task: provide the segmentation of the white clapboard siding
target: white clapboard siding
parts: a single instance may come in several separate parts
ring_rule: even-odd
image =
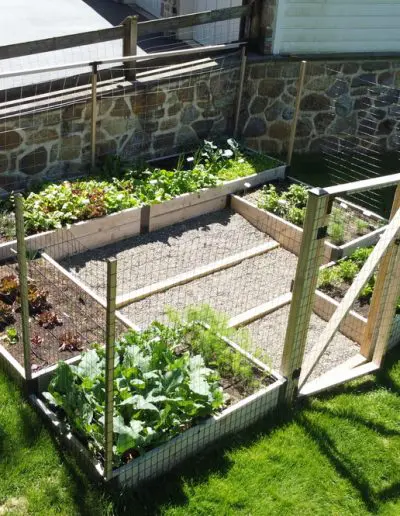
[[[351,52],[391,52],[400,51],[400,0],[279,0],[273,49],[274,54],[307,53]]]

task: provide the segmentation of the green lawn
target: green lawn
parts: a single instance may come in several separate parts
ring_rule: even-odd
[[[80,474],[71,459],[65,460],[50,436],[17,390],[4,377],[0,378],[0,515],[7,514],[112,514],[149,515],[153,514],[178,515],[280,515],[400,515],[400,371],[400,350],[389,356],[384,369],[376,378],[371,376],[308,402],[291,413],[275,418],[275,424],[263,423],[231,441],[225,449],[190,461],[179,473],[168,475],[168,480],[160,480],[140,493],[110,493],[103,495]]]

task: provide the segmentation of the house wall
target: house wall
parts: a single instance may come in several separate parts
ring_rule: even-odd
[[[276,28],[274,39],[273,54],[279,54],[345,52],[391,52],[400,51],[400,4],[398,0],[279,0]]]
[[[239,82],[239,60],[232,60],[210,70],[184,77],[161,80],[136,89],[124,90],[122,84],[112,93],[99,93],[97,130],[96,135],[98,157],[113,152],[130,159],[161,156],[198,146],[204,138],[213,139],[232,134]],[[385,60],[314,62],[308,65],[295,144],[295,153],[318,153],[328,143],[332,153],[360,148],[383,152],[399,149],[400,111],[400,60]],[[8,191],[29,186],[36,182],[74,176],[87,170],[90,159],[91,104],[88,98],[64,107],[47,107],[41,112],[33,111],[24,115],[16,108],[16,115],[0,115],[0,188]],[[299,73],[299,63],[286,60],[267,60],[258,56],[249,56],[239,126],[244,142],[252,148],[271,154],[285,156],[294,112],[296,85]]]

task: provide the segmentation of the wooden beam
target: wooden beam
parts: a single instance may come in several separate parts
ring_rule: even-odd
[[[300,69],[297,87],[297,93],[296,97],[295,110],[291,126],[291,130],[290,134],[289,145],[287,155],[287,163],[290,167],[291,164],[294,147],[298,119],[299,117],[301,101],[303,92],[306,71],[307,61],[302,61],[300,65]]]
[[[65,269],[57,262],[45,252],[41,252],[41,257],[43,258],[63,275],[80,288],[89,296],[103,307],[106,308],[107,305],[106,300],[93,291],[91,288],[84,284],[80,279],[76,277]]]
[[[292,298],[292,293],[290,292],[282,295],[270,301],[255,307],[230,319],[227,326],[235,328],[241,326],[246,325],[277,310],[290,303]]]
[[[123,22],[124,31],[123,42],[123,56],[132,56],[137,55],[137,46],[138,32],[137,28],[138,22],[138,16],[128,16]],[[125,76],[126,80],[130,81],[134,81],[136,77],[136,72],[134,68],[134,63],[128,62],[124,62]]]
[[[368,317],[367,326],[364,334],[360,352],[364,356],[369,359],[372,358],[374,351],[379,323],[379,319],[381,319],[383,314],[382,309],[384,293],[384,287],[385,279],[387,276],[392,256],[394,251],[393,243],[392,245],[384,257],[378,271],[373,294],[371,299]],[[390,216],[390,220],[392,219],[398,209],[400,209],[400,187],[398,185],[393,202]]]
[[[324,188],[324,189],[328,195],[335,196],[342,194],[351,194],[376,189],[383,188],[396,185],[400,183],[400,173],[392,174],[393,175],[381,176],[376,178],[358,181]]]
[[[364,286],[371,276],[388,248],[400,229],[400,209],[386,228],[385,232],[355,279],[342,300],[334,314],[325,328],[319,340],[310,352],[303,367],[303,372],[300,381],[300,387],[304,384],[314,369],[320,358],[334,337],[341,323],[351,308]]]
[[[146,286],[119,297],[117,299],[117,308],[119,309],[127,305],[153,295],[170,289],[176,286],[184,284],[236,265],[247,259],[263,254],[280,246],[277,242],[267,242],[258,246],[206,265],[198,267],[195,269]]]
[[[62,36],[21,43],[6,45],[0,47],[0,59],[6,59],[47,52],[60,50],[80,46],[110,41],[123,38],[123,27],[119,26],[109,28]]]
[[[290,310],[281,365],[281,374],[288,379],[285,396],[288,403],[292,402],[296,394],[312,312],[319,270],[323,255],[324,238],[320,238],[319,233],[325,227],[329,203],[329,197],[322,189],[313,189],[309,193],[302,240],[293,289],[293,295]]]
[[[243,6],[238,6],[206,11],[183,15],[140,22],[138,24],[138,36],[140,37],[144,35],[168,31],[175,31],[182,28],[191,27],[195,25],[200,25],[233,19],[240,18],[247,16],[251,13],[251,5],[245,5]]]
[[[376,372],[379,368],[376,364],[369,362],[367,363],[351,369],[344,367],[342,371],[337,370],[336,375],[334,376],[328,373],[313,381],[309,382],[300,389],[299,397],[304,397],[312,395],[340,385],[348,381],[353,380],[372,373]]]

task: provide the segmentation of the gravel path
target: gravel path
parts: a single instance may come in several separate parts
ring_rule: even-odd
[[[289,313],[289,305],[247,326],[250,333],[253,346],[255,350],[259,350],[267,354],[273,368],[279,370],[284,345],[284,341]],[[332,342],[321,358],[310,378],[316,378],[323,373],[344,362],[359,352],[359,345],[341,334],[337,333]],[[310,351],[319,338],[327,323],[313,313],[311,320],[310,328],[306,348],[306,353]]]
[[[189,220],[152,233],[127,239],[117,243],[83,253],[64,260],[61,265],[74,273],[99,293],[104,295],[106,283],[106,259],[115,256],[118,260],[118,295],[122,294],[152,283],[212,262],[271,240],[271,238],[255,228],[240,215],[226,209]]]
[[[224,313],[232,317],[289,291],[291,282],[294,277],[297,260],[295,256],[282,248],[278,248],[261,256],[249,259],[236,266],[164,292],[127,306],[121,311],[133,322],[143,327],[155,320],[166,321],[165,308],[171,307],[180,311],[191,305],[207,304],[216,310]]]

